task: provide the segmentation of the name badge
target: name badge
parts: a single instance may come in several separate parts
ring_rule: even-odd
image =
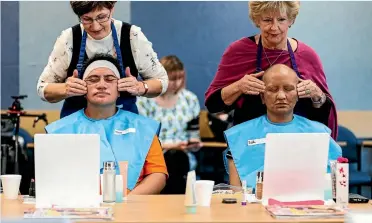
[[[130,128],[123,130],[119,130],[115,129],[114,132],[115,135],[122,135],[130,133],[135,133],[136,131],[136,129],[134,128]]]
[[[251,146],[261,144],[265,144],[266,140],[266,138],[260,138],[262,139],[258,139],[248,140],[248,146]]]

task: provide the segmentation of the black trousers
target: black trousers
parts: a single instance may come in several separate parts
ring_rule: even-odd
[[[162,191],[161,194],[185,194],[186,183],[187,177],[187,172],[188,174],[190,168],[189,159],[188,155],[183,151],[177,150],[168,150],[164,155],[165,160],[169,176],[165,187]]]

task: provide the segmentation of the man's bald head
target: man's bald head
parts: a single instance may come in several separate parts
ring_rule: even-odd
[[[261,95],[262,101],[266,106],[268,115],[275,120],[275,117],[281,117],[284,115],[293,115],[293,110],[296,104],[298,98],[297,91],[297,85],[299,80],[295,71],[289,67],[285,65],[281,64],[274,65],[267,70],[266,70],[262,80],[265,84],[265,92]]]
[[[297,82],[298,82],[298,78],[296,72],[291,68],[286,65],[282,64],[275,64],[266,70],[263,76],[263,83],[264,81],[266,85],[267,83],[265,82],[270,81],[270,79],[274,77],[274,78],[278,76],[278,75],[282,76],[286,76],[286,78],[294,80]]]

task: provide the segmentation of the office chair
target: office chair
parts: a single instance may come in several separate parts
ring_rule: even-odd
[[[349,184],[350,188],[357,187],[358,194],[362,194],[361,193],[362,186],[369,186],[371,189],[371,196],[372,194],[372,176],[370,176],[368,172],[361,172],[361,148],[359,144],[358,146],[358,141],[354,133],[345,127],[339,125],[338,129],[339,129],[337,141],[342,141],[346,142],[346,146],[341,146],[342,150],[343,157],[348,158],[349,162]]]

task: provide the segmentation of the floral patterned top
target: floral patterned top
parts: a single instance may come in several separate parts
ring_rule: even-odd
[[[67,77],[67,71],[72,58],[73,48],[73,37],[72,28],[68,28],[62,32],[56,41],[53,50],[50,55],[48,62],[39,78],[37,85],[37,92],[41,99],[45,101],[44,92],[45,87],[50,83],[64,83]],[[152,47],[152,43],[148,40],[139,27],[132,25],[130,32],[130,41],[133,57],[139,73],[143,80],[156,79],[160,81],[162,85],[162,94],[167,90],[168,82],[168,77],[166,71],[159,61],[157,56]],[[107,36],[100,40],[94,40],[89,34],[87,35],[86,50],[88,58],[98,53],[106,53],[116,57],[116,53],[113,41],[112,32]],[[117,32],[119,43],[120,45],[120,39],[122,22],[114,19],[114,24]],[[81,27],[83,31],[82,24]]]
[[[192,120],[199,117],[200,107],[198,99],[196,95],[188,90],[184,89],[179,92],[179,97],[176,103],[173,108],[164,108],[159,106],[154,99],[151,99],[143,97],[138,98],[137,102],[137,106],[140,114],[144,116],[149,117],[161,123],[161,128],[160,132],[159,139],[162,143],[177,143],[183,141],[187,141],[192,138],[200,139],[199,131],[187,131],[187,124]]]

